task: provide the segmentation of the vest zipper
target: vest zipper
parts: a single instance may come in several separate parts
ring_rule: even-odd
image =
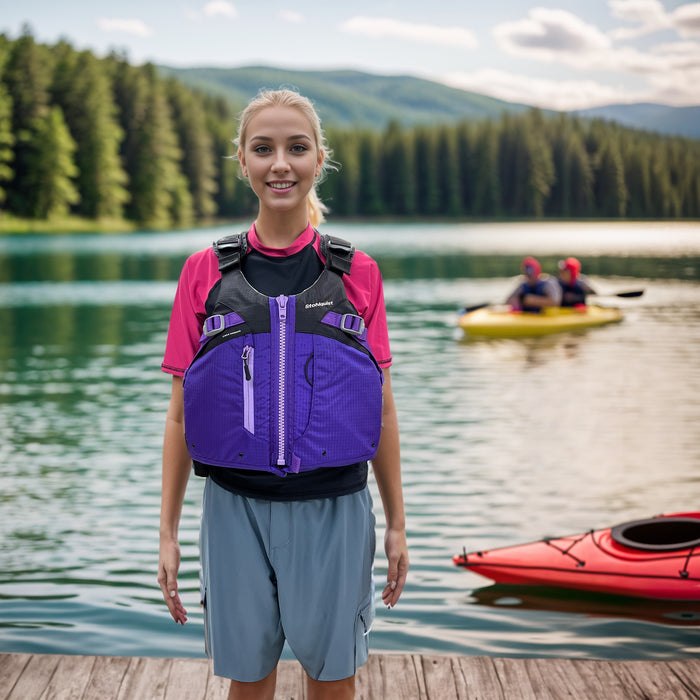
[[[281,295],[275,299],[278,305],[279,317],[279,364],[278,387],[278,436],[277,465],[282,466],[286,464],[285,455],[286,429],[285,431],[286,417],[285,403],[286,399],[286,335],[287,305],[288,297]]]
[[[243,388],[244,394],[243,398],[244,406],[244,428],[251,433],[255,434],[254,407],[254,392],[253,375],[254,367],[253,363],[254,359],[254,348],[248,345],[244,347],[242,356],[243,364]]]

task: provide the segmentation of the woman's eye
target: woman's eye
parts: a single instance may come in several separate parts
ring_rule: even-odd
[[[260,146],[255,147],[254,152],[258,153],[259,154],[266,154],[270,152],[270,148],[268,146],[264,145],[260,145]]]
[[[305,152],[309,149],[308,148],[302,144],[297,144],[293,146],[292,146],[291,150],[295,153],[301,153]]]

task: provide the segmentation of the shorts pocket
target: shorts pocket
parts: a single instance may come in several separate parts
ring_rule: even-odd
[[[357,612],[355,624],[355,670],[367,662],[369,650],[369,635],[374,619],[375,611],[373,598],[363,604]]]

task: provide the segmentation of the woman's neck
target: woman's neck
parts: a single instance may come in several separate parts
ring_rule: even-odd
[[[299,235],[305,231],[308,225],[308,216],[305,211],[303,216],[299,215],[292,217],[288,215],[277,216],[259,212],[258,216],[255,222],[255,228],[257,236],[260,241],[264,246],[272,248],[286,248],[292,245]]]

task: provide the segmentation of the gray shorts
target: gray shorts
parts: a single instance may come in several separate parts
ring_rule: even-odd
[[[207,655],[213,659],[214,674],[244,682],[258,681],[270,674],[278,662],[285,640],[311,678],[328,682],[353,676],[357,668],[368,660],[368,635],[374,616],[373,562],[375,547],[375,520],[369,488],[350,495],[304,501],[278,502],[242,497],[220,487],[208,478],[205,486],[200,541],[202,599],[204,603],[205,640]]]

